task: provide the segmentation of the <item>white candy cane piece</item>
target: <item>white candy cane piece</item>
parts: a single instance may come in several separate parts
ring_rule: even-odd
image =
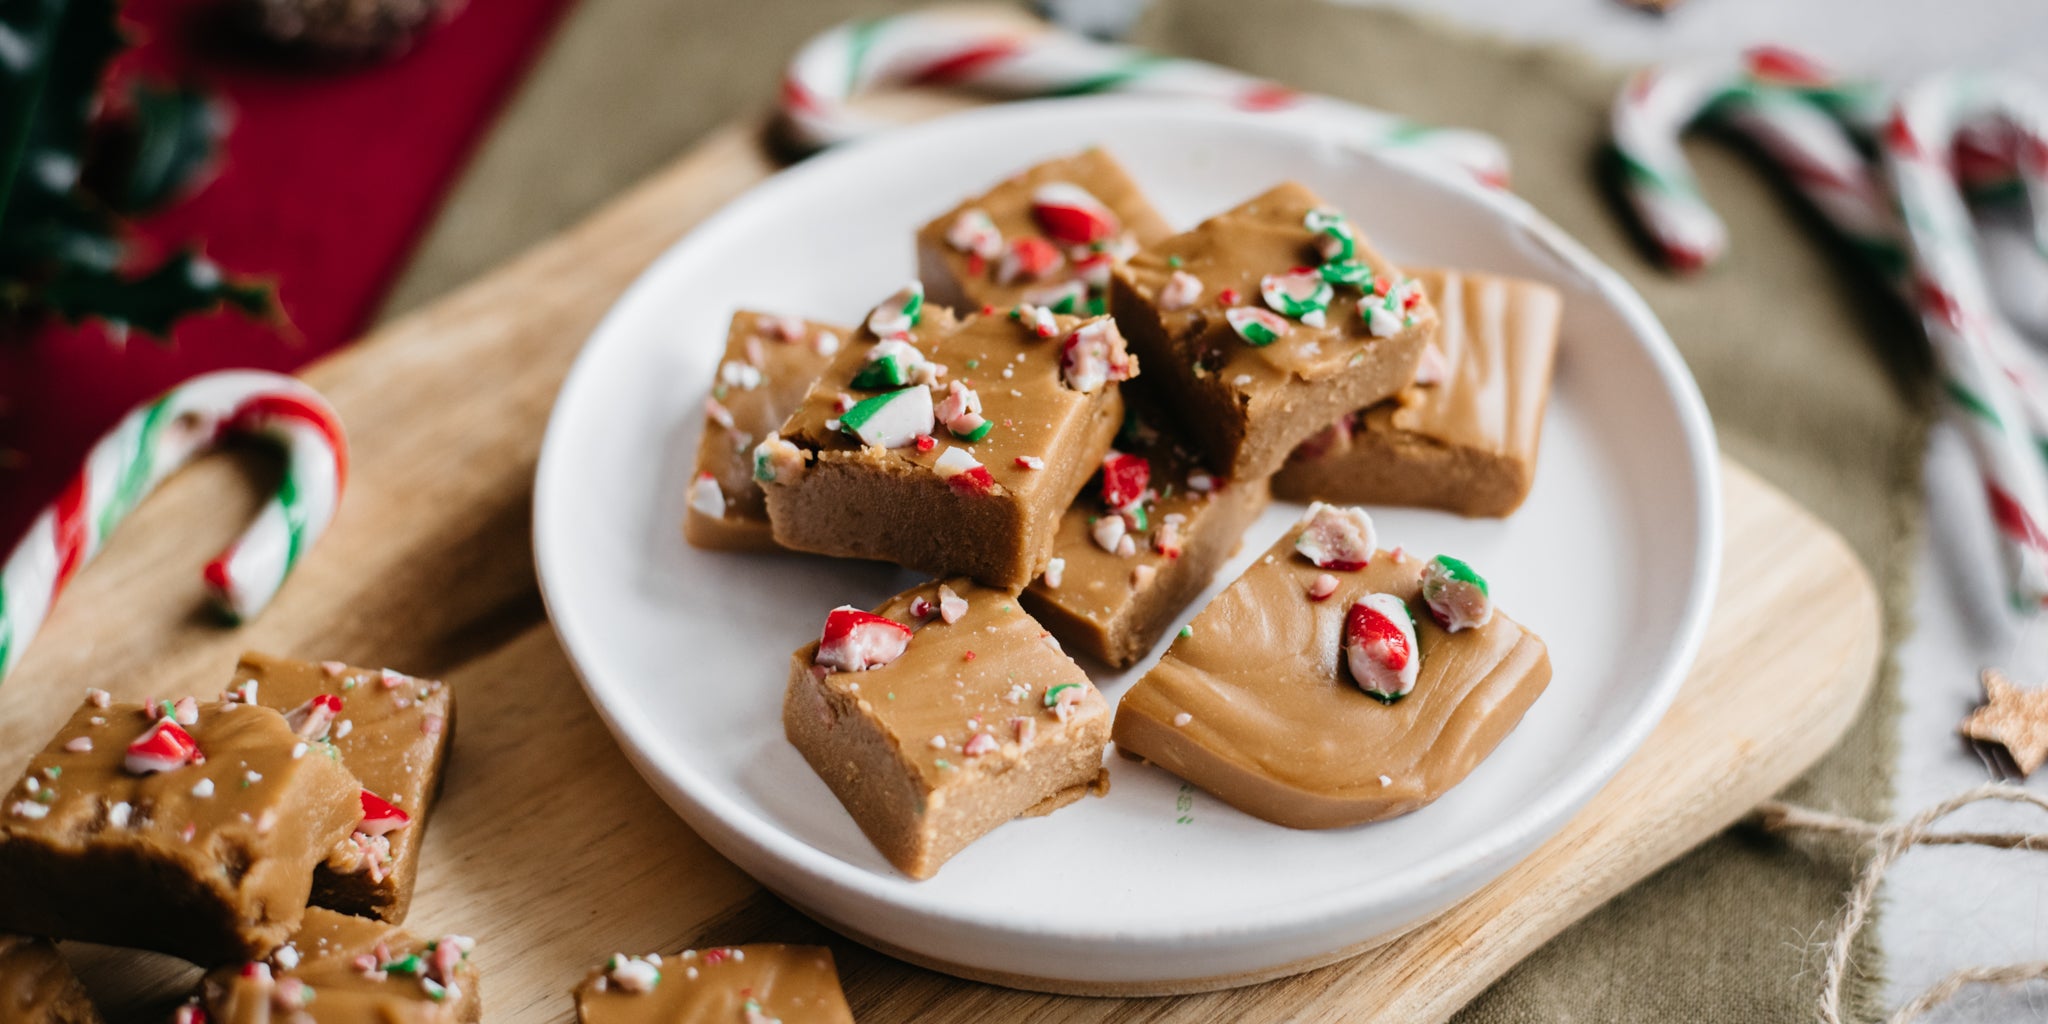
[[[82,467],[53,503],[35,519],[0,570],[0,678],[18,662],[61,590],[145,496],[176,469],[229,436],[260,437],[282,447],[286,463],[284,482],[241,536],[206,566],[204,576],[214,601],[223,613],[238,623],[259,613],[331,520],[337,507],[346,473],[347,445],[338,417],[321,395],[293,377],[261,371],[225,371],[200,375],[129,413],[90,450]]]
[[[957,251],[987,259],[994,259],[1003,251],[1003,237],[999,228],[986,212],[978,208],[970,208],[959,213],[946,232],[947,243]]]
[[[1205,62],[1162,57],[1129,47],[1096,41],[1004,10],[939,8],[885,18],[844,23],[813,38],[794,56],[785,73],[779,104],[791,140],[811,148],[823,148],[896,126],[894,122],[856,111],[850,101],[861,95],[890,88],[931,86],[968,89],[986,96],[1020,98],[1114,92],[1205,101],[1309,125],[1318,135],[1371,146],[1398,160],[1459,168],[1485,184],[1504,188],[1508,165],[1504,151],[1492,137],[1467,131],[1422,128],[1387,113],[1327,97],[1310,95]]]

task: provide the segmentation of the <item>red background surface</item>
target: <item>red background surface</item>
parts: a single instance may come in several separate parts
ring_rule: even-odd
[[[194,239],[228,272],[272,278],[291,325],[287,329],[225,313],[187,321],[166,344],[138,334],[119,344],[97,326],[51,328],[28,338],[0,336],[0,554],[71,475],[91,444],[130,407],[197,373],[236,366],[291,370],[349,341],[362,329],[497,109],[520,77],[570,0],[477,0],[398,59],[366,65],[335,65],[271,52],[232,27],[224,0],[129,0],[123,24],[139,45],[122,56],[111,77],[117,82],[133,77],[202,84],[228,104],[233,117],[216,176],[195,193],[139,225],[141,249],[150,259]]]

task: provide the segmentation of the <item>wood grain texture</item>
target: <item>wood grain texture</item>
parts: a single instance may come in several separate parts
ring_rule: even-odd
[[[1798,774],[1842,734],[1872,679],[1880,648],[1876,597],[1861,567],[1829,530],[1739,466],[1727,464],[1728,553],[1721,595],[1700,660],[1678,703],[1650,743],[1567,829],[1503,879],[1400,940],[1292,978],[1207,994],[1115,1000],[1038,995],[952,979],[872,952],[827,933],[758,887],[683,826],[633,772],[590,708],[542,615],[529,548],[531,481],[546,412],[580,343],[632,276],[683,231],[772,170],[753,128],[733,128],[560,237],[307,373],[341,410],[353,440],[356,469],[340,517],[266,615],[242,630],[219,629],[204,616],[199,567],[255,505],[261,460],[209,459],[169,481],[72,586],[18,671],[0,689],[0,774],[11,779],[91,685],[128,697],[220,690],[244,647],[445,676],[461,693],[462,723],[444,797],[432,824],[410,928],[477,936],[491,1022],[557,1022],[570,1018],[569,988],[603,955],[752,940],[831,941],[861,1020],[1440,1020],[1573,920],[1725,826]],[[190,973],[163,959],[80,947],[69,951],[118,1019],[145,1019]]]

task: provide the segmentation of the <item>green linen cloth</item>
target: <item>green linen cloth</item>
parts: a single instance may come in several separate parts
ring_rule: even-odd
[[[1726,263],[1694,279],[1671,278],[1651,266],[1604,185],[1606,110],[1622,73],[1560,50],[1525,47],[1405,14],[1293,1],[1170,0],[1148,15],[1140,40],[1155,48],[1230,64],[1301,87],[1367,102],[1426,123],[1482,128],[1509,146],[1516,190],[1629,278],[1668,326],[1704,390],[1725,450],[1800,500],[1842,533],[1880,581],[1890,638],[1899,635],[1919,514],[1918,463],[1929,406],[1925,357],[1915,323],[1797,201],[1731,146],[1695,146],[1698,173],[1733,236]],[[428,237],[390,303],[399,310],[441,293],[557,229],[670,160],[718,124],[762,109],[789,54],[811,34],[835,22],[899,5],[833,0],[727,3],[710,0],[584,0],[513,103]],[[1505,977],[1460,1015],[1463,1021],[1790,1021],[1808,1018],[1818,982],[1813,941],[1830,927],[1853,865],[1736,829],[1712,840],[1567,931]],[[1789,798],[1863,816],[1883,815],[1889,805],[1897,687],[1888,667],[1869,706],[1840,748],[1787,793]],[[1877,985],[1868,967],[1854,993],[1866,1005]]]

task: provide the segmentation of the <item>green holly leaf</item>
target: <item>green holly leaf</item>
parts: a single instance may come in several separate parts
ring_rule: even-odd
[[[221,104],[194,88],[138,86],[132,93],[134,110],[133,151],[122,185],[109,198],[124,214],[150,211],[191,190],[208,169],[229,120]]]
[[[277,314],[273,290],[266,284],[227,276],[204,255],[187,248],[137,278],[93,267],[65,266],[43,286],[40,297],[41,305],[75,323],[89,317],[103,318],[117,333],[133,329],[159,337],[166,337],[175,323],[184,316],[232,307],[252,316],[265,317]]]
[[[114,0],[0,0],[0,30],[14,35],[20,42],[0,55],[0,236],[24,227],[19,218],[50,212],[50,198],[70,195],[81,176],[88,126],[98,99],[100,81],[109,61],[124,43],[116,26]]]

